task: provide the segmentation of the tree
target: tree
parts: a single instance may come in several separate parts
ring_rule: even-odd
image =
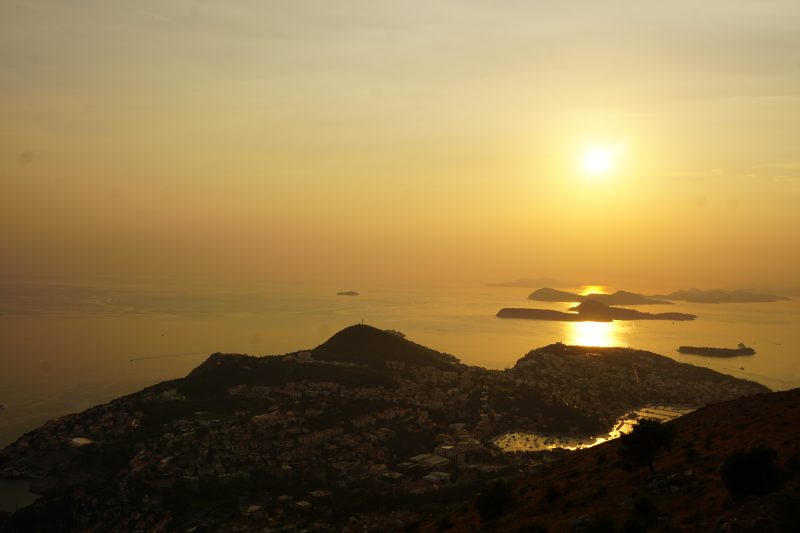
[[[654,419],[641,419],[633,428],[631,432],[620,437],[621,446],[618,453],[621,458],[637,466],[648,466],[651,473],[655,473],[654,458],[665,450],[670,449],[675,433],[674,425],[668,423],[664,424]]]

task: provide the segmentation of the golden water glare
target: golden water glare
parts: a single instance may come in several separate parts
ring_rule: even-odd
[[[585,296],[592,293],[599,294],[605,294],[607,290],[607,286],[595,285],[585,285],[580,287],[579,294]]]
[[[572,345],[606,347],[624,345],[621,341],[621,327],[614,322],[569,322],[567,325],[567,344]]]

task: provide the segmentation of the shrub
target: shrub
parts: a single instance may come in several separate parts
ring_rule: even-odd
[[[547,533],[547,529],[545,525],[537,523],[533,524],[525,525],[518,527],[517,533]]]
[[[633,507],[633,511],[637,517],[645,527],[649,527],[655,525],[657,522],[659,512],[654,503],[646,495],[638,498],[634,501]]]
[[[557,485],[551,482],[546,485],[545,493],[543,499],[547,503],[551,503],[555,501],[561,497],[561,493]]]
[[[591,520],[591,521],[587,529],[586,528],[587,533],[615,533],[617,530],[616,525],[613,519],[606,515],[600,515]]]
[[[724,461],[721,471],[721,478],[733,497],[742,497],[754,494],[765,494],[777,490],[783,482],[785,477],[783,472],[777,462],[777,452],[773,449],[761,446],[752,447],[749,451],[737,450]]]
[[[779,531],[786,532],[795,532],[800,531],[800,496],[796,495],[785,495],[776,503],[776,512]]]
[[[438,530],[441,531],[446,531],[453,528],[454,526],[449,516],[444,516],[446,517],[441,518],[438,523]]]
[[[700,455],[695,449],[691,442],[685,448],[685,457],[686,461],[690,463],[695,461],[694,460]]]
[[[637,515],[629,515],[626,519],[622,526],[620,530],[621,533],[641,533],[646,532],[648,528]]]

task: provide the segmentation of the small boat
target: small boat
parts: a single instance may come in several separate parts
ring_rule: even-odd
[[[691,346],[680,346],[677,351],[681,353],[715,357],[730,357],[754,355],[756,351],[740,342],[736,348],[697,347]]]

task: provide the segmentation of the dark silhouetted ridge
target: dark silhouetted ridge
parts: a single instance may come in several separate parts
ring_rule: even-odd
[[[590,320],[596,318],[603,320],[671,320],[675,321],[694,320],[698,316],[691,314],[674,312],[658,313],[646,313],[631,309],[609,306],[599,301],[591,299],[592,300],[586,300],[576,306],[569,308],[569,311],[577,311],[580,316],[584,319]]]
[[[570,292],[549,288],[539,288],[528,296],[528,300],[533,300],[557,302],[578,302],[583,301],[584,297]]]
[[[666,299],[659,299],[623,290],[619,290],[612,294],[596,293],[591,293],[587,295],[582,295],[560,290],[549,288],[542,288],[535,291],[529,295],[528,299],[532,300],[556,302],[575,302],[596,301],[608,305],[641,305],[672,304]]]
[[[231,354],[213,353],[205,361],[195,368],[188,374],[187,378],[197,378],[212,374],[218,375],[222,373],[235,372],[249,364],[256,364],[258,360],[256,357],[242,354]]]
[[[336,361],[368,365],[382,364],[386,361],[394,361],[417,366],[450,367],[459,361],[453,356],[439,352],[407,340],[389,332],[366,325],[354,325],[344,329],[334,335],[324,343],[312,351],[313,359],[327,361]]]
[[[571,454],[562,461],[542,468],[509,484],[501,501],[489,509],[497,511],[488,516],[478,496],[451,514],[421,526],[420,531],[430,533],[443,530],[438,525],[447,521],[449,532],[491,531],[496,532],[540,531],[685,531],[698,532],[731,531],[764,532],[798,531],[800,475],[797,464],[800,453],[797,430],[800,425],[800,388],[789,391],[759,394],[707,406],[670,422],[674,436],[673,445],[655,459],[656,473],[626,464],[619,439]],[[739,480],[748,494],[733,494],[721,471],[731,458],[748,450],[759,450],[773,457],[772,470],[778,481],[768,484],[761,472],[739,472]]]
[[[645,296],[640,294],[622,290],[619,290],[612,294],[592,293],[585,296],[583,301],[588,301],[592,300],[600,302],[607,305],[640,305],[673,304],[669,300],[657,299]]]

